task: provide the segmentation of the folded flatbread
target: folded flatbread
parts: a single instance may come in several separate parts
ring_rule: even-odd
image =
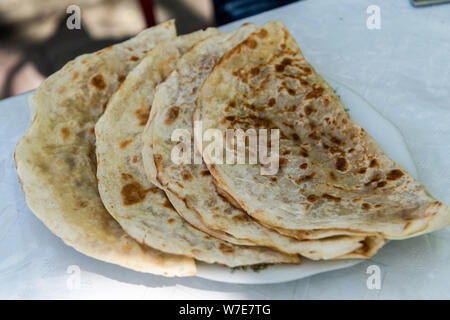
[[[210,37],[198,43],[178,60],[176,68],[165,81],[157,88],[152,106],[152,114],[148,126],[142,135],[143,147],[143,162],[149,180],[164,189],[175,208],[190,224],[197,225],[190,218],[197,214],[210,230],[218,230],[228,237],[215,236],[221,239],[240,244],[246,244],[235,241],[231,236],[239,240],[245,240],[251,244],[271,247],[277,250],[291,254],[298,254],[315,260],[336,258],[355,251],[365,246],[366,234],[349,237],[340,233],[326,239],[318,240],[299,240],[287,237],[261,225],[241,210],[235,207],[222,195],[218,193],[206,165],[193,163],[193,149],[192,116],[200,87],[222,55],[244,40],[256,29],[254,25],[247,24],[231,34],[221,34]],[[171,153],[178,148],[187,148],[188,163],[175,163]],[[186,134],[187,141],[172,141],[171,136],[177,131]],[[207,230],[202,230],[214,236]]]
[[[167,43],[157,46],[129,75],[121,87],[113,96],[108,104],[107,109],[96,126],[98,168],[97,172],[100,195],[108,211],[120,224],[127,233],[138,241],[156,249],[169,253],[189,256],[208,263],[220,263],[231,267],[264,263],[300,263],[299,256],[287,255],[267,248],[240,246],[216,239],[192,226],[180,217],[163,191],[147,180],[141,156],[142,145],[141,136],[148,119],[153,102],[154,88],[162,82],[175,67],[177,59],[197,42],[218,32],[214,28],[179,37]]]
[[[195,262],[190,258],[163,253],[140,244],[127,235],[105,209],[98,194],[96,172],[94,125],[104,109],[109,98],[117,89],[131,69],[158,43],[175,37],[176,33],[173,20],[144,31],[130,40],[104,49],[96,53],[83,55],[68,63],[59,71],[48,78],[31,98],[30,105],[33,123],[16,147],[15,157],[18,174],[29,206],[34,213],[50,230],[67,244],[89,256],[139,271],[172,276],[183,276],[196,274]]]
[[[280,21],[267,23],[221,59],[202,87],[193,120],[202,120],[202,133],[210,129],[220,129],[224,134],[227,129],[238,129],[259,128],[280,130],[279,153],[279,170],[273,175],[262,175],[261,160],[257,165],[243,164],[224,164],[212,163],[212,156],[206,151],[207,145],[197,144],[219,188],[234,199],[248,214],[263,224],[294,234],[298,230],[331,229],[346,229],[378,233],[389,239],[405,238],[432,231],[450,224],[450,209],[432,197],[422,184],[415,180],[397,163],[389,158],[369,135],[355,122],[351,121],[340,100],[333,90],[315,71],[303,56],[296,42]]]

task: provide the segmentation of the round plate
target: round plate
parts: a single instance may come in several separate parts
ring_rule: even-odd
[[[352,119],[364,128],[390,157],[401,164],[414,178],[417,178],[417,171],[404,139],[399,130],[388,120],[379,114],[373,106],[363,97],[342,83],[328,76],[323,76],[333,88],[334,88],[344,104]],[[302,265],[274,265],[257,272],[249,268],[242,270],[233,270],[227,267],[202,263],[198,263],[198,277],[222,282],[246,284],[264,284],[284,282],[300,279],[316,274],[348,267],[353,266],[363,260],[342,260],[320,261],[313,261],[306,259],[302,259]]]

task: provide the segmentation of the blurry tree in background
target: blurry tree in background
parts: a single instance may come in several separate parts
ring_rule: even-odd
[[[181,34],[216,25],[220,25],[280,6],[294,1],[292,0],[0,0],[0,99],[36,88],[45,78],[60,68],[71,59],[83,53],[92,52],[135,35],[146,27],[172,18],[176,18],[177,32]],[[81,29],[69,30],[65,21],[71,16],[66,11],[70,5],[77,5],[81,10]]]

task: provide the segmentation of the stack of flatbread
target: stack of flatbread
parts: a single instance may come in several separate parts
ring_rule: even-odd
[[[196,260],[233,267],[266,264],[300,264],[302,257],[313,260],[370,258],[382,247],[386,239],[405,239],[450,225],[450,209],[432,197],[422,184],[415,180],[397,163],[389,158],[363,129],[350,119],[337,95],[304,58],[295,40],[280,21],[269,22],[259,28],[249,23],[232,32],[222,33],[212,28],[177,37],[173,20],[144,31],[132,39],[92,54],[83,55],[70,62],[44,82],[30,100],[32,124],[17,146],[15,155],[17,170],[29,207],[44,224],[67,244],[92,257],[139,271],[169,276],[188,276],[196,273]],[[256,153],[246,145],[241,150],[225,139],[228,132],[244,133],[243,142],[252,140],[250,132],[269,132],[259,146],[267,144],[271,132],[277,133],[277,140],[270,141],[267,152],[274,156],[277,170],[272,171],[260,152],[256,162],[242,161],[216,162],[217,154],[237,155],[240,150],[249,156]],[[215,131],[214,143],[207,144],[203,137]],[[224,137],[225,145],[216,143]]]

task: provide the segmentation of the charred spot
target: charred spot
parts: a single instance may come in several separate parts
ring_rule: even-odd
[[[299,168],[303,170],[306,170],[308,168],[308,164],[306,163],[304,163],[300,165]]]
[[[236,120],[236,117],[234,116],[227,116],[224,118],[228,121],[232,121]]]
[[[309,153],[304,149],[302,147],[299,153],[300,156],[305,157],[305,158],[309,156]]]
[[[274,176],[273,178],[272,176],[270,180],[273,182],[276,182],[277,181],[277,177]]]
[[[348,168],[348,163],[346,159],[341,157],[340,157],[336,159],[335,164],[336,169],[340,171],[346,171]]]
[[[204,170],[200,172],[200,175],[204,177],[210,176],[211,174],[208,170]]]
[[[367,170],[367,168],[360,168],[357,172],[360,174],[365,174]]]
[[[294,89],[288,88],[287,88],[287,91],[289,95],[293,96],[297,93],[296,92]]]
[[[271,108],[272,107],[275,105],[276,101],[276,99],[274,98],[270,98],[268,102],[268,104]]]
[[[319,86],[320,87],[314,86],[312,90],[313,91],[308,92],[305,97],[305,100],[314,99],[316,99],[322,96],[324,92],[324,88]]]
[[[133,205],[142,202],[145,198],[147,194],[150,190],[145,190],[140,184],[136,182],[132,182],[132,183],[127,184],[122,188],[121,193],[122,198],[124,206],[125,205]]]
[[[220,243],[219,248],[220,251],[225,254],[232,254],[234,252],[234,248],[231,246],[227,245],[223,243]]]
[[[372,168],[376,167],[378,164],[377,160],[376,159],[372,159],[370,162],[369,167]]]
[[[68,139],[70,136],[70,127],[65,127],[61,128],[61,134],[63,138],[64,139]]]
[[[380,180],[381,180],[381,175],[377,173],[378,174],[376,174],[373,176],[372,177],[366,184],[365,182],[365,186],[369,186],[371,184]]]
[[[291,154],[291,150],[286,150],[282,152],[282,155],[286,155],[284,156]]]
[[[284,58],[281,63],[276,65],[275,68],[277,72],[283,72],[285,70],[286,66],[290,65],[292,63],[292,59],[288,58]]]
[[[386,186],[387,182],[385,181],[381,181],[377,183],[376,188],[381,188],[385,186]]]
[[[307,196],[307,201],[311,202],[313,203],[318,201],[319,199],[319,197],[313,194]]]
[[[169,125],[173,123],[177,118],[179,116],[180,108],[176,106],[173,106],[175,107],[171,107],[166,113],[166,116],[164,122]]]
[[[317,173],[313,172],[312,173],[308,175],[304,175],[297,178],[298,179],[294,181],[299,185],[305,182],[311,181],[314,177],[316,174]]]
[[[101,90],[106,88],[106,84],[102,75],[101,74],[97,74],[92,78],[90,82],[92,86],[93,86],[98,89]]]
[[[401,170],[395,169],[388,172],[386,176],[388,180],[396,180],[401,178],[404,174]]]
[[[330,201],[339,202],[341,201],[341,198],[340,197],[336,197],[325,193],[326,194],[322,194],[322,196],[325,200],[326,199]]]
[[[254,76],[258,75],[260,73],[260,69],[257,67],[255,67],[251,69],[250,72],[251,75]]]
[[[136,116],[139,122],[140,127],[141,126],[145,126],[148,120],[151,108],[151,105],[146,106],[144,105],[139,109],[135,111]]]
[[[368,203],[363,203],[361,206],[362,209],[365,210],[369,210],[371,207],[372,206]]]
[[[133,139],[128,139],[130,140],[125,140],[121,142],[120,141],[119,147],[120,145],[120,149],[125,149],[129,144],[133,142]]]
[[[292,135],[292,139],[295,141],[299,141],[300,139],[299,135],[297,133],[293,133]]]
[[[117,77],[118,82],[122,83],[125,79],[127,77],[125,75],[119,74]]]
[[[130,59],[130,60],[135,62],[140,60],[139,57],[135,56],[131,56]]]
[[[186,170],[184,170],[181,172],[181,176],[184,181],[191,181],[193,178],[191,174]]]
[[[312,114],[312,113],[316,111],[316,109],[314,109],[312,105],[308,105],[304,107],[304,111],[307,117],[308,116]]]
[[[175,219],[171,218],[166,221],[170,224],[173,224],[175,221]]]
[[[342,142],[340,139],[334,136],[330,136],[330,138],[331,142],[332,142],[337,145],[340,145]]]

